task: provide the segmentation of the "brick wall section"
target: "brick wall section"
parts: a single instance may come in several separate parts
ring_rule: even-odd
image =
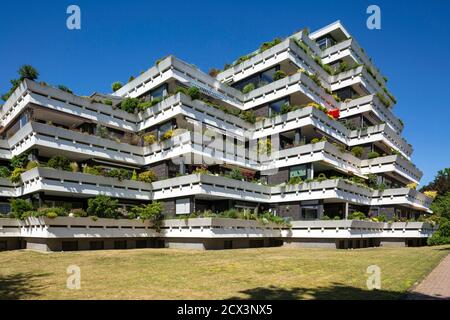
[[[272,175],[268,176],[268,184],[270,184],[270,185],[283,183],[289,180],[289,169],[287,168],[280,168],[277,173]]]
[[[171,199],[160,200],[163,204],[163,209],[162,213],[167,217],[174,217],[176,214],[176,199],[178,198],[173,198]],[[193,213],[195,209],[195,201],[194,197],[190,197],[190,213]]]
[[[290,203],[282,204],[278,205],[278,209],[277,212],[279,216],[285,217],[289,217],[293,220],[301,220],[301,207],[299,203],[298,202],[296,203]]]
[[[269,115],[269,109],[268,105],[266,105],[253,109],[254,113],[255,111],[256,117],[268,117]]]
[[[163,203],[163,209],[162,213],[167,217],[171,217],[175,216],[175,199],[168,199],[160,201]]]
[[[168,165],[165,163],[167,162],[158,162],[160,163],[150,165],[149,168],[149,169],[153,170],[156,175],[159,181],[167,178],[168,176]]]

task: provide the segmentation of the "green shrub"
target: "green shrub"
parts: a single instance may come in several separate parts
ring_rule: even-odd
[[[188,89],[187,94],[190,96],[192,100],[195,100],[200,98],[200,90],[196,87],[193,86]]]
[[[388,108],[389,108],[391,104],[390,104],[389,100],[386,99],[384,95],[379,92],[377,92],[376,95],[378,98],[382,103],[383,104]]]
[[[307,73],[306,73],[309,77],[317,86],[322,87],[322,83],[320,79],[320,75],[317,73],[311,75]]]
[[[201,167],[197,167],[193,172],[193,174],[211,174],[211,172],[206,168],[208,167],[202,166]]]
[[[131,172],[125,169],[121,168],[119,169],[111,169],[107,174],[108,177],[116,178],[120,181],[125,180],[127,180],[131,178]]]
[[[248,55],[244,55],[238,58],[233,65],[235,66],[240,64],[245,61],[246,61],[255,56],[255,54],[252,54]]]
[[[107,99],[103,101],[103,104],[112,106],[113,105],[113,101],[109,99]]]
[[[10,181],[13,183],[17,183],[21,182],[21,174],[27,171],[23,168],[15,168],[12,172],[10,176]]]
[[[262,43],[259,49],[259,53],[261,53],[265,51],[282,42],[282,39],[281,39],[277,37],[278,38],[276,38],[269,42],[266,42]]]
[[[340,216],[336,216],[332,219],[335,220],[341,220],[341,217]]]
[[[45,216],[50,218],[54,218],[60,216],[67,216],[68,214],[68,210],[62,207],[48,207],[43,208],[40,208],[36,211],[34,212],[33,216],[38,217]]]
[[[11,174],[11,172],[9,168],[5,166],[0,166],[0,178],[8,178]]]
[[[287,185],[294,185],[301,184],[303,181],[301,177],[299,176],[297,177],[292,177],[288,180]]]
[[[95,134],[100,137],[105,139],[109,137],[109,131],[106,127],[101,125],[102,124],[97,124],[96,126],[96,130]]]
[[[151,202],[153,203],[132,207],[131,211],[130,218],[138,218],[144,220],[149,220],[152,224],[156,231],[159,232],[161,229],[164,216],[162,212],[163,208],[162,203],[156,201]]]
[[[281,70],[277,70],[274,74],[273,76],[273,80],[275,81],[285,78],[287,76],[285,72]]]
[[[244,175],[242,174],[241,170],[240,170],[236,168],[232,169],[228,175],[229,178],[237,180],[242,180],[244,179]]]
[[[71,162],[70,165],[70,171],[73,172],[79,172],[79,166],[77,162]]]
[[[320,141],[320,139],[318,138],[314,138],[309,142],[312,144],[319,143]]]
[[[366,215],[363,212],[355,211],[349,215],[348,218],[348,219],[353,220],[364,220],[366,219]]]
[[[29,161],[25,169],[27,171],[37,167],[39,167],[39,163],[36,161]]]
[[[359,146],[356,146],[351,149],[351,153],[356,157],[361,158],[364,152],[364,149],[363,148]]]
[[[317,182],[318,180],[319,182],[327,180],[327,178],[325,174],[324,173],[320,173],[317,178]]]
[[[112,87],[112,89],[114,92],[122,88],[123,86],[124,85],[120,82],[114,82],[111,87]]]
[[[92,166],[85,165],[83,168],[83,173],[87,174],[96,175],[103,175],[103,170],[100,166],[96,166],[90,167]]]
[[[178,86],[176,89],[175,93],[184,93],[182,94],[188,95],[188,89],[184,87]]]
[[[123,110],[129,113],[134,113],[140,102],[139,99],[135,98],[127,98],[121,102],[120,107]]]
[[[331,220],[331,218],[329,216],[325,215],[321,217],[323,218],[320,220]]]
[[[94,198],[90,198],[88,201],[88,206],[87,211],[88,215],[93,216],[105,218],[116,218],[119,216],[118,207],[118,200],[114,200],[107,196],[103,195],[99,195]]]
[[[146,171],[139,173],[138,177],[138,181],[140,181],[148,183],[152,183],[152,182],[157,180],[156,174],[151,170],[147,170],[149,171]]]
[[[74,217],[87,217],[88,215],[86,211],[80,208],[75,208],[77,209],[72,209],[71,212],[72,213]]]
[[[156,141],[156,137],[152,134],[146,134],[148,135],[144,135],[143,138],[144,142],[148,145],[151,145],[155,143]]]
[[[66,86],[62,85],[58,85],[57,88],[62,91],[72,94],[73,94],[73,91]]]
[[[433,234],[428,240],[428,244],[431,245],[437,245],[450,244],[450,221],[446,219],[442,218],[439,224],[438,230],[436,230]]]
[[[372,159],[380,157],[380,154],[379,153],[375,151],[372,151],[368,153],[368,159]]]
[[[162,142],[168,140],[172,138],[174,134],[173,130],[169,130],[167,131],[162,135],[160,139],[161,141]]]
[[[49,212],[46,214],[46,218],[47,217],[51,219],[56,218],[58,216],[56,212]]]
[[[28,152],[24,152],[23,154],[17,155],[11,158],[10,165],[13,169],[18,168],[25,168],[25,167],[29,161],[28,156],[29,158],[29,154]]]
[[[246,94],[254,90],[255,89],[255,85],[252,83],[248,83],[250,84],[245,85],[242,90],[243,93]]]
[[[51,157],[47,163],[47,166],[51,168],[69,171],[71,171],[70,161],[66,158],[63,156],[62,156],[59,155]]]
[[[13,215],[16,219],[22,219],[23,216],[25,212],[32,211],[33,209],[31,202],[21,199],[11,199],[10,201],[11,211]]]
[[[322,106],[317,103],[313,102],[309,103],[308,102],[307,106],[310,106],[315,108],[321,111],[326,114],[328,113],[328,109],[327,108]]]
[[[254,124],[256,121],[256,115],[254,111],[252,110],[248,110],[250,111],[241,111],[239,115],[239,119],[240,118],[247,122]]]
[[[342,62],[341,64],[340,62],[339,68],[339,72],[344,72],[348,70],[349,68],[348,64],[346,62]]]

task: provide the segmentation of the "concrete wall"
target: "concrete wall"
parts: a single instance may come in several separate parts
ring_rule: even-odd
[[[257,118],[258,117],[268,117],[269,115],[269,109],[268,105],[263,105],[265,106],[258,107],[252,110],[255,112]]]
[[[280,184],[288,181],[289,179],[289,168],[280,168],[277,173],[268,176],[268,184],[273,185]]]
[[[277,214],[280,216],[285,217],[289,217],[293,220],[301,220],[301,207],[299,202],[295,202],[293,203],[279,204],[277,207]]]

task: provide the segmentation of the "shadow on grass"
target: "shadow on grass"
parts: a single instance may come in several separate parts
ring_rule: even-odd
[[[43,277],[47,276],[48,274],[19,273],[5,276],[0,275],[0,300],[15,300],[25,298],[35,298],[41,295],[36,292],[42,287],[36,284],[36,280]]]
[[[258,287],[239,292],[245,296],[241,297],[232,297],[229,299],[238,300],[242,299],[257,300],[292,300],[307,299],[330,300],[388,300],[405,299],[405,293],[385,290],[374,290],[370,291],[359,288],[352,287],[337,283],[333,283],[330,287],[306,288],[294,287],[296,288],[282,288],[273,286],[267,287]],[[415,296],[415,299],[431,299],[432,297],[422,295],[420,296]]]

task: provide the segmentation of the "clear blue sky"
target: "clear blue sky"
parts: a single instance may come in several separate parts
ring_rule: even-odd
[[[157,59],[168,54],[172,54],[207,71],[212,67],[220,67],[239,56],[254,50],[261,43],[277,36],[286,36],[306,26],[313,31],[336,20],[341,20],[389,80],[388,88],[399,99],[394,111],[405,123],[404,136],[414,147],[413,162],[425,173],[421,183],[427,183],[439,169],[450,166],[450,58],[450,1],[329,1],[270,1],[193,1],[33,1],[3,2],[0,13],[0,93],[8,92],[10,79],[15,78],[17,69],[23,64],[31,64],[40,71],[40,79],[52,84],[64,84],[80,95],[88,95],[94,91],[109,92],[111,83],[118,80],[126,82],[129,77],[151,67]],[[82,13],[82,30],[70,32],[66,27],[66,7],[71,4],[80,5]],[[366,7],[371,4],[380,5],[382,13],[382,30],[370,30],[366,28]]]

